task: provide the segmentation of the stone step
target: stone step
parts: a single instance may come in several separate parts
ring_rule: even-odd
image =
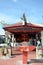
[[[27,62],[27,64],[32,63],[43,63],[43,59],[29,59],[31,60]]]

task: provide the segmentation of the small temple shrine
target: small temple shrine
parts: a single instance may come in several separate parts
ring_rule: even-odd
[[[33,42],[33,40],[35,41],[35,40],[39,39],[42,45],[43,45],[42,41],[43,42],[43,25],[40,24],[40,25],[39,24],[33,24],[33,23],[30,23],[29,22],[27,23],[26,18],[25,18],[25,15],[23,15],[23,18],[22,18],[23,20],[21,20],[20,22],[14,24],[5,25],[5,26],[3,26],[3,28],[5,30],[5,35],[6,37],[12,38],[13,42],[18,42],[18,43],[21,43],[21,42],[29,42],[28,44],[30,44],[30,41],[32,45],[36,45],[36,43]],[[32,40],[32,42],[31,41]],[[22,21],[22,22],[21,22]],[[7,38],[6,38],[7,39]],[[32,42],[33,42],[33,43]],[[24,44],[24,43],[23,44]]]
[[[11,50],[11,54],[10,55],[12,55],[12,54],[18,54],[23,52],[24,56],[23,59],[26,55],[24,53],[28,53],[30,51],[36,50],[36,58],[38,58],[39,59],[40,58],[39,55],[41,56],[41,59],[43,54],[42,51],[43,52],[42,48],[43,49],[43,25],[41,25],[41,24],[39,25],[39,24],[33,24],[33,23],[27,22],[26,17],[25,17],[25,14],[23,14],[23,17],[21,19],[23,20],[20,21],[21,22],[15,23],[15,24],[8,24],[3,26],[3,28],[5,30],[5,39],[6,39],[6,41],[8,43],[8,45],[10,48],[6,48]],[[41,50],[42,52],[40,52],[40,47],[41,47]],[[38,54],[39,51],[41,54]],[[11,48],[11,49],[10,48]],[[27,58],[27,57],[26,57]],[[25,59],[24,59],[25,60]],[[27,60],[26,61],[27,61]]]

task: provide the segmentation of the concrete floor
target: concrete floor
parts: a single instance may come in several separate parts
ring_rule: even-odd
[[[15,55],[10,58],[5,59],[1,58],[2,57],[1,54],[1,49],[0,51],[0,65],[43,65],[43,63],[32,63],[26,64],[22,64],[22,55]],[[36,57],[35,51],[31,51],[33,52],[29,52],[28,55],[28,60],[33,59],[37,58]],[[5,58],[6,58],[6,57],[5,56]]]

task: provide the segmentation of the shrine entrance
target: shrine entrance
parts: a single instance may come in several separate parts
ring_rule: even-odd
[[[17,42],[21,42],[25,41],[29,42],[29,38],[30,40],[31,38],[34,39],[36,38],[36,33],[14,33],[14,37],[15,37]]]

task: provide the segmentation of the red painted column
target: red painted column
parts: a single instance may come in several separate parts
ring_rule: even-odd
[[[23,64],[27,64],[28,56],[28,52],[27,51],[23,51]]]

